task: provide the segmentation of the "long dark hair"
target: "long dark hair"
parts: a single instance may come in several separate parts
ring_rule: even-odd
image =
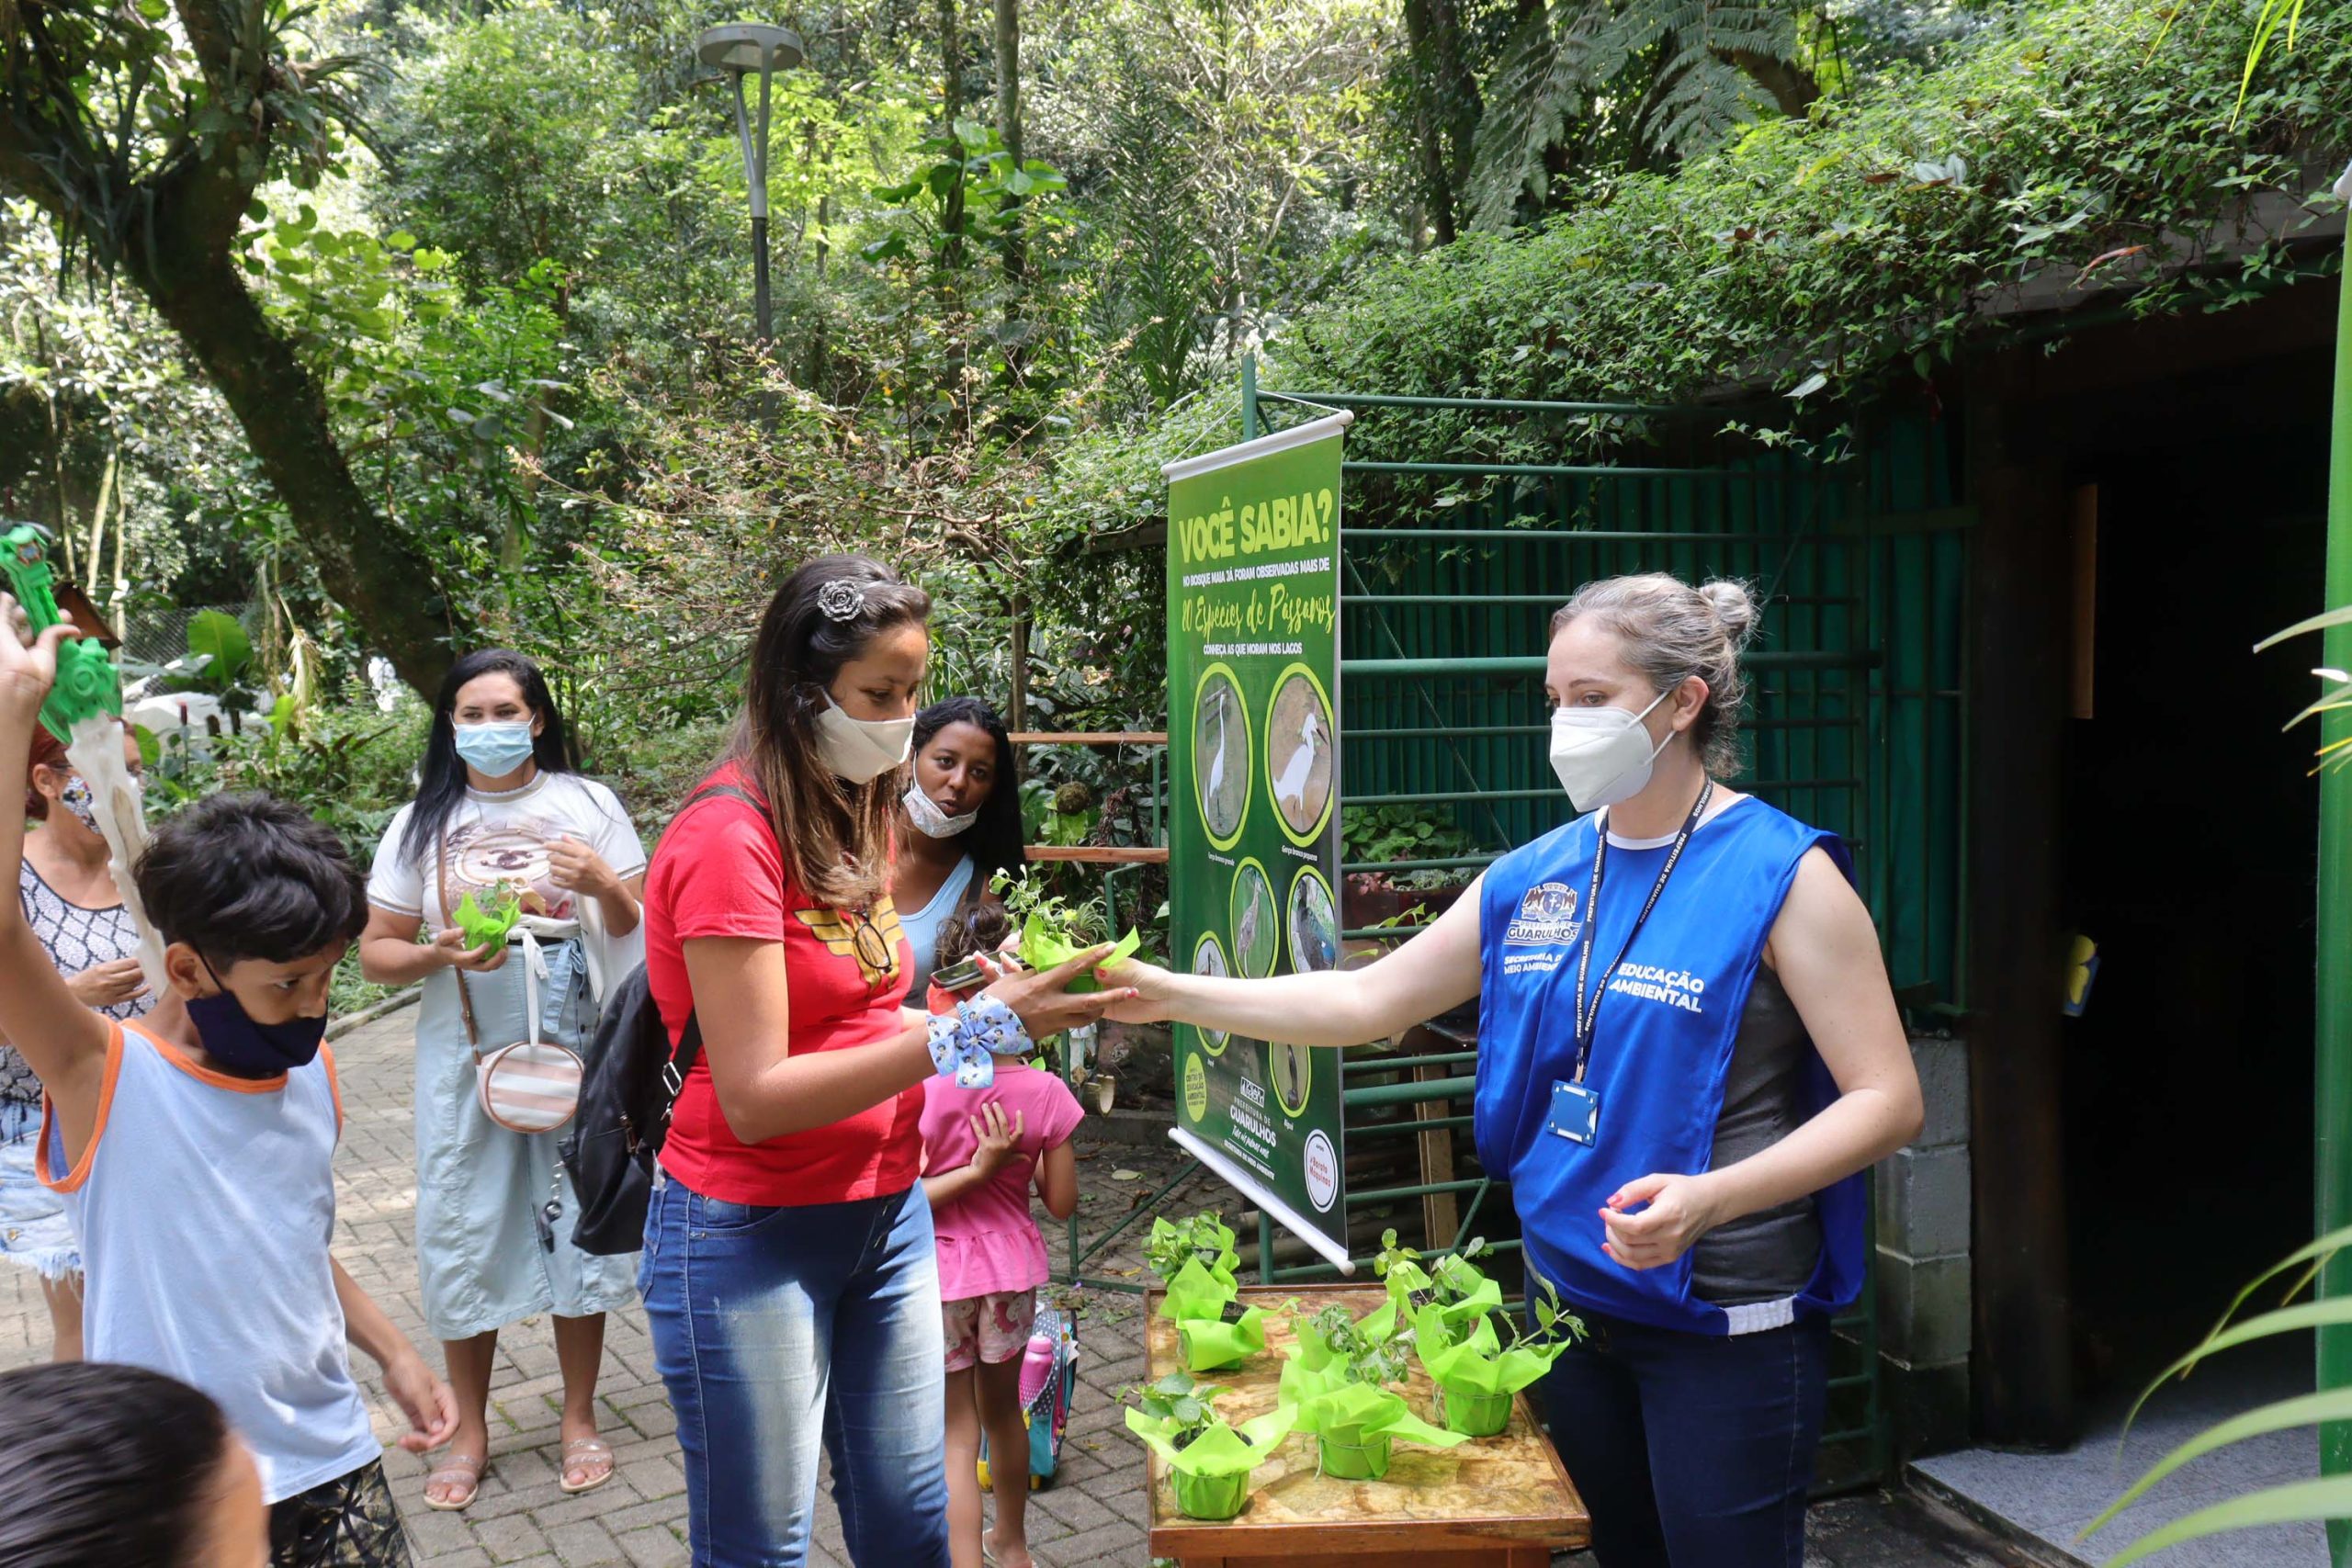
[[[72,1362],[35,1366],[0,1375],[0,1561],[16,1568],[172,1568],[195,1561],[210,1529],[209,1512],[230,1452],[231,1430],[220,1407],[205,1394],[167,1376],[125,1365]]]
[[[999,871],[1017,874],[1026,863],[1016,754],[1002,719],[991,706],[974,696],[951,697],[928,706],[918,715],[913,734],[914,751],[919,755],[942,729],[956,724],[970,725],[986,732],[996,745],[997,769],[989,796],[978,809],[976,821],[956,841],[974,863],[974,878],[963,902],[967,907],[985,895]]]
[[[541,773],[574,773],[578,768],[569,732],[543,674],[532,659],[512,649],[490,649],[474,651],[458,660],[447,675],[436,698],[431,728],[420,771],[420,785],[399,851],[403,861],[420,863],[437,844],[447,823],[467,793],[469,771],[457,752],[453,714],[460,690],[474,679],[501,672],[514,679],[531,713],[544,721],[534,743],[534,759]]]
[[[905,769],[893,769],[864,785],[848,785],[825,763],[817,727],[831,682],[845,664],[863,655],[876,637],[903,626],[928,623],[930,597],[884,564],[858,555],[829,555],[808,561],[783,582],[767,607],[754,642],[742,713],[729,755],[767,799],[788,876],[802,892],[828,908],[849,910],[872,908],[885,890]],[[828,613],[820,599],[859,606],[843,619]]]

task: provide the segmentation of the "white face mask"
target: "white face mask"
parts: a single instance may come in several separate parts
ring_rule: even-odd
[[[977,821],[978,810],[950,817],[923,791],[919,784],[910,784],[904,799],[905,809],[912,825],[927,837],[936,840],[954,838],[967,830]]]
[[[1673,734],[1651,747],[1642,720],[1667,697],[1663,692],[1638,714],[1615,706],[1558,708],[1554,711],[1550,759],[1561,784],[1580,814],[1616,805],[1640,792],[1651,781],[1653,762]]]
[[[911,751],[915,717],[877,721],[856,720],[848,715],[826,694],[826,709],[816,718],[821,757],[837,776],[853,784],[865,784],[905,762]]]

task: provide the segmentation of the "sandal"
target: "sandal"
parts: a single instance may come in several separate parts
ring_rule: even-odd
[[[615,1473],[614,1455],[610,1445],[599,1437],[568,1441],[563,1444],[563,1478],[560,1482],[560,1490],[566,1495],[577,1495],[592,1491],[612,1480]],[[569,1478],[573,1471],[590,1472],[590,1478],[576,1484]]]
[[[425,1479],[427,1507],[440,1511],[465,1511],[477,1500],[481,1483],[488,1466],[488,1457],[453,1454],[440,1466],[430,1472]],[[466,1483],[464,1493],[436,1501],[431,1495],[432,1487],[451,1485]]]

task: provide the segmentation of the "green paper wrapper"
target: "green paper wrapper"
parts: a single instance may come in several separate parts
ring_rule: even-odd
[[[1238,1298],[1238,1286],[1231,1274],[1221,1269],[1213,1272],[1194,1258],[1168,1283],[1159,1315],[1181,1323],[1190,1320],[1218,1321],[1226,1305]]]
[[[1053,968],[1079,955],[1093,944],[1074,944],[1040,914],[1033,911],[1026,919],[1018,950],[1023,965],[1039,970]],[[1140,950],[1140,933],[1130,928],[1100,963],[1106,964],[1123,962]],[[1091,972],[1075,978],[1067,988],[1069,994],[1089,994],[1102,989],[1101,982]]]
[[[1189,1371],[1197,1373],[1235,1368],[1266,1348],[1266,1312],[1263,1308],[1252,1306],[1235,1324],[1199,1316],[1178,1320],[1180,1345]]]
[[[473,893],[469,891],[452,913],[452,922],[466,934],[469,951],[479,952],[503,943],[521,917],[520,898],[511,895],[492,910],[484,911],[479,905]]]
[[[1353,1445],[1338,1443],[1328,1438],[1318,1438],[1318,1464],[1323,1473],[1329,1477],[1347,1480],[1380,1480],[1387,1473],[1392,1459],[1392,1438],[1383,1434]]]
[[[1170,1483],[1180,1513],[1188,1517],[1207,1522],[1222,1522],[1238,1517],[1246,1506],[1249,1495],[1249,1478],[1247,1472],[1212,1476],[1180,1472],[1171,1473]]]
[[[1237,1430],[1219,1420],[1181,1450],[1172,1440],[1177,1424],[1171,1420],[1156,1420],[1131,1407],[1125,1413],[1126,1426],[1169,1466],[1179,1506],[1190,1517],[1214,1520],[1232,1517],[1242,1510],[1250,1472],[1272,1456],[1293,1427],[1294,1411],[1282,1406],[1247,1422]],[[1207,1511],[1194,1512],[1195,1505]]]
[[[1294,1359],[1285,1365],[1280,1386],[1280,1399],[1295,1408],[1295,1429],[1312,1433],[1340,1448],[1362,1449],[1376,1438],[1406,1440],[1447,1450],[1465,1440],[1465,1434],[1440,1429],[1413,1413],[1403,1396],[1389,1389],[1345,1380],[1345,1368],[1335,1361],[1319,1371],[1309,1369],[1302,1359]]]
[[[1566,1340],[1504,1350],[1491,1323],[1482,1317],[1475,1329],[1458,1340],[1447,1340],[1432,1308],[1416,1317],[1416,1346],[1423,1367],[1441,1390],[1474,1399],[1509,1396],[1538,1382],[1569,1346]]]
[[[1476,1438],[1499,1435],[1508,1428],[1513,1407],[1513,1394],[1471,1394],[1439,1387],[1438,1393],[1440,1414],[1447,1429]]]
[[[1502,1307],[1501,1286],[1464,1259],[1451,1257],[1441,1261],[1440,1268],[1457,1289],[1466,1280],[1471,1286],[1462,1299],[1450,1304],[1435,1303],[1417,1308],[1409,1304],[1412,1294],[1436,1292],[1437,1280],[1420,1265],[1404,1260],[1391,1266],[1385,1280],[1391,1303],[1414,1322],[1417,1336],[1428,1333],[1432,1321],[1438,1326],[1441,1337],[1450,1342],[1464,1333],[1464,1325]]]

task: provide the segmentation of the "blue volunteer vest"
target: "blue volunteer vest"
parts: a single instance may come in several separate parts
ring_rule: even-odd
[[[1751,797],[1735,803],[1693,833],[1660,899],[1602,995],[1584,1082],[1600,1099],[1595,1140],[1584,1145],[1550,1131],[1553,1083],[1574,1076],[1577,970],[1583,942],[1595,942],[1588,984],[1596,988],[1637,919],[1668,851],[1610,846],[1596,925],[1587,903],[1596,842],[1594,818],[1586,817],[1505,856],[1487,871],[1480,913],[1482,997],[1474,1135],[1484,1168],[1511,1181],[1530,1267],[1578,1306],[1663,1328],[1722,1336],[1731,1331],[1726,1311],[1691,1294],[1691,1254],[1667,1268],[1633,1271],[1605,1256],[1600,1210],[1620,1186],[1652,1172],[1699,1174],[1708,1168],[1736,1035],[1768,939],[1804,855],[1819,845],[1851,876],[1851,863],[1840,840]],[[1857,1174],[1815,1195],[1824,1247],[1814,1277],[1794,1305],[1799,1314],[1836,1311],[1853,1302],[1864,1276],[1864,1178]],[[1808,1113],[1836,1096],[1835,1087],[1816,1055],[1812,1065]]]

